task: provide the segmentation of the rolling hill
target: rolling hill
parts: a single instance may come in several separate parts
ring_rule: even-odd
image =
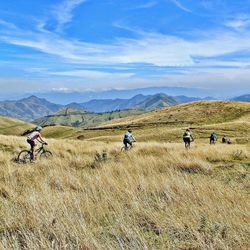
[[[9,135],[21,135],[25,130],[33,128],[35,125],[18,120],[13,118],[9,118],[0,116],[0,134]]]
[[[63,109],[51,115],[46,116],[38,119],[33,122],[36,124],[42,126],[54,125],[58,125],[78,127],[93,127],[106,121],[108,121],[119,118],[122,118],[139,114],[146,112],[143,110],[135,109],[127,110],[123,110],[115,111],[100,113],[87,112],[83,110],[79,110],[67,108],[68,109]]]
[[[182,142],[182,131],[188,127],[191,128],[196,140],[206,141],[212,131],[215,130],[220,138],[223,135],[229,136],[234,142],[241,143],[250,143],[250,122],[249,103],[224,101],[199,101],[180,105],[139,115],[135,115],[127,117],[112,120],[96,125],[95,127],[81,128],[65,126],[48,126],[43,131],[44,137],[57,138],[71,138],[85,140],[103,141],[107,142],[117,141],[121,141],[123,134],[129,126],[133,128],[136,138],[141,142],[145,142],[151,140],[156,140],[164,142]]]
[[[175,106],[136,116],[133,117],[129,120],[125,118],[107,122],[102,126],[144,126],[152,124],[182,125],[203,124],[209,124],[222,123],[239,119],[243,116],[250,116],[250,103],[239,102],[233,101],[198,101],[193,103],[182,104]]]

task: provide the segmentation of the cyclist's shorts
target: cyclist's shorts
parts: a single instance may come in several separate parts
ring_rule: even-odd
[[[191,139],[189,138],[183,138],[183,140],[186,144],[186,142],[189,143],[191,142]]]
[[[33,149],[34,146],[35,148],[35,142],[32,140],[27,139],[27,141]]]
[[[132,142],[130,140],[124,139],[123,142],[125,145],[128,144],[132,145]]]

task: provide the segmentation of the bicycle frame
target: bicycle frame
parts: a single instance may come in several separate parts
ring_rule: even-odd
[[[35,154],[37,157],[38,154],[43,152],[44,150],[43,144],[42,146],[35,150]]]

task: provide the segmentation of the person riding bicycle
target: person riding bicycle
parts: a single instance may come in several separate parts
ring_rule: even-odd
[[[40,131],[41,133],[42,128],[43,127],[39,126],[37,127],[36,127],[34,131],[27,137],[27,141],[28,143],[31,147],[32,156],[32,160],[36,159],[35,158],[35,145],[36,147],[35,140],[36,140],[41,143],[46,144],[48,144],[42,139],[41,135]]]
[[[124,144],[126,149],[128,148],[128,143],[132,148],[132,143],[135,142],[136,142],[136,141],[132,133],[132,131],[133,130],[129,129],[128,130],[125,134],[124,136],[123,143]]]
[[[186,130],[183,135],[183,140],[185,144],[186,149],[187,148],[190,148],[191,141],[194,141],[192,134],[191,134],[189,129],[186,129]]]
[[[210,144],[215,144],[215,141],[217,141],[217,136],[215,132],[212,132],[211,136],[210,134]]]

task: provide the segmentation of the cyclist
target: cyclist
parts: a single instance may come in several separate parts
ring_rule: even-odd
[[[132,131],[133,130],[129,129],[128,130],[125,134],[124,136],[123,143],[125,145],[125,149],[128,149],[128,143],[132,148],[132,143],[135,142],[136,142],[136,141],[132,133]]]
[[[215,144],[215,141],[217,141],[217,136],[215,132],[211,132],[213,133],[210,135],[210,145],[213,144]]]
[[[228,140],[224,134],[222,138],[222,143],[227,143],[227,139]]]
[[[185,144],[185,148],[190,148],[191,141],[194,141],[192,134],[191,134],[189,129],[186,129],[186,130],[183,135],[183,140]]]
[[[41,135],[40,131],[41,133],[42,128],[43,127],[39,126],[37,127],[36,127],[34,131],[27,137],[27,141],[28,143],[31,147],[32,157],[33,162],[35,158],[35,145],[36,147],[35,140],[36,140],[41,143],[46,144],[48,144],[42,139]]]

